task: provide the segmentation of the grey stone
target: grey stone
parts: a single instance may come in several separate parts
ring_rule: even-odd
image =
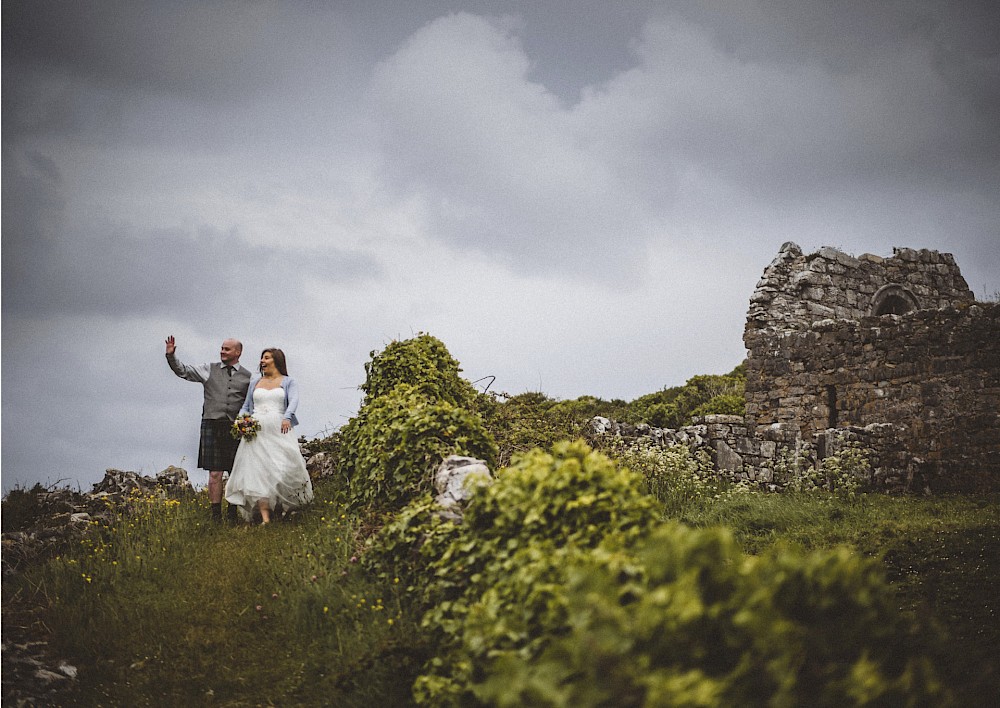
[[[483,460],[471,457],[452,455],[443,460],[435,474],[434,482],[438,495],[435,500],[445,514],[453,518],[460,518],[462,509],[478,488],[493,483],[493,478],[487,463]]]

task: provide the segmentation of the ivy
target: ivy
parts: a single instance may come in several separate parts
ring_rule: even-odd
[[[347,481],[349,498],[352,506],[389,511],[396,510],[433,489],[433,473],[443,459],[452,454],[479,457],[492,466],[496,458],[496,446],[475,409],[480,396],[459,374],[461,369],[439,340],[424,333],[412,339],[391,343],[380,355],[373,352],[371,361],[366,365],[365,400],[357,415],[340,431],[339,467]]]
[[[648,705],[735,706],[805,705],[941,705],[950,702],[907,622],[897,610],[894,595],[884,581],[876,561],[860,558],[846,549],[807,553],[791,547],[778,547],[759,558],[743,554],[728,530],[692,529],[671,522],[660,527],[629,553],[603,546],[571,559],[562,590],[568,623],[536,657],[503,649],[491,654],[490,661],[469,689],[483,705],[643,706]]]
[[[512,466],[499,472],[495,484],[479,489],[466,508],[463,521],[442,545],[427,535],[419,551],[430,562],[424,567],[423,626],[443,649],[413,687],[417,701],[435,705],[470,701],[469,687],[474,673],[489,663],[489,656],[502,649],[533,656],[542,650],[554,631],[568,622],[563,588],[568,559],[603,542],[626,545],[640,538],[657,522],[656,501],[645,492],[642,477],[616,466],[611,460],[580,442],[557,443],[550,454],[537,449],[517,458]],[[377,541],[387,554],[397,530],[389,530],[388,542]]]
[[[474,387],[460,375],[462,370],[440,340],[426,333],[421,333],[411,339],[391,342],[380,354],[372,350],[370,361],[365,364],[366,382],[359,388],[366,393],[364,405],[388,394],[399,384],[411,385],[428,398],[445,401],[459,407],[472,408],[478,395]]]

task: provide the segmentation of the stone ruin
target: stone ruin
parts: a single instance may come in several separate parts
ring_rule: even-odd
[[[788,464],[817,466],[850,443],[863,449],[871,464],[871,485],[887,491],[932,491],[997,489],[1000,485],[1000,304],[976,302],[951,254],[897,247],[889,258],[866,254],[856,258],[831,247],[806,255],[795,243],[786,243],[766,268],[752,296],[743,337],[747,349],[746,416],[708,416],[679,431],[620,425],[600,418],[591,422],[591,432],[643,437],[663,445],[679,443],[709,451],[717,471],[734,479],[777,489],[785,483]]]

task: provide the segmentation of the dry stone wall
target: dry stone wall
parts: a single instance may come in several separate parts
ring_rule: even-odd
[[[825,456],[838,454],[848,445],[858,446],[864,451],[870,466],[868,483],[871,488],[879,490],[922,489],[910,459],[897,435],[896,426],[875,424],[864,427],[853,426],[821,431],[806,440],[793,425],[775,424],[753,432],[746,417],[731,415],[709,415],[695,419],[694,424],[677,429],[657,428],[645,424],[633,425],[596,417],[591,420],[586,434],[595,441],[610,435],[631,444],[641,440],[644,444],[662,447],[684,445],[694,454],[707,453],[719,476],[736,483],[744,483],[770,491],[780,491],[796,481],[796,477],[816,468]]]

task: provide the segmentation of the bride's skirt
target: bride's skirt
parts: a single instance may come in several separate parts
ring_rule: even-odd
[[[254,439],[240,441],[232,471],[226,484],[225,495],[227,502],[240,508],[240,512],[244,519],[250,519],[260,499],[266,499],[269,509],[274,510],[279,507],[286,512],[309,503],[314,498],[311,482],[293,430],[284,434],[280,432],[281,414],[274,412],[255,414],[260,423],[260,430]]]

